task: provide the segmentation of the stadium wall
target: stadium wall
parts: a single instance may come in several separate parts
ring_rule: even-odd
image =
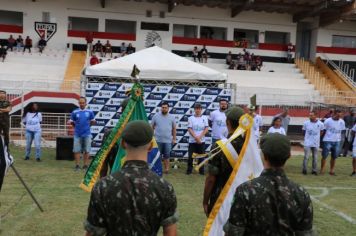
[[[7,20],[5,24],[0,22],[0,39],[7,38],[10,33],[16,34],[29,35],[36,43],[39,38],[34,29],[34,21],[42,21],[42,12],[50,12],[49,20],[53,23],[57,23],[57,32],[48,43],[49,48],[63,48],[74,45],[85,45],[84,35],[88,32],[77,30],[70,30],[68,17],[85,17],[98,19],[98,31],[95,35],[95,39],[105,40],[109,38],[113,46],[119,46],[122,42],[133,43],[137,50],[144,49],[150,30],[140,30],[141,22],[169,23],[169,31],[157,31],[162,40],[162,47],[183,54],[188,54],[195,45],[201,46],[205,43],[214,57],[222,57],[230,50],[235,54],[241,52],[241,48],[234,47],[233,35],[235,28],[254,30],[258,31],[259,44],[257,48],[248,50],[258,55],[265,57],[280,59],[286,57],[286,45],[281,44],[265,43],[265,31],[282,32],[289,34],[290,41],[296,45],[297,24],[292,22],[292,16],[287,14],[245,11],[233,18],[230,17],[230,10],[226,9],[202,7],[196,7],[180,5],[176,6],[171,13],[167,13],[167,4],[127,1],[107,1],[105,9],[101,7],[99,0],[88,1],[72,0],[53,1],[49,0],[34,1],[22,0],[14,0],[12,1],[3,1],[1,5],[0,10],[23,12],[23,25],[15,21],[13,26]],[[346,22],[337,23],[324,28],[317,28],[314,32],[317,36],[316,56],[323,52],[327,53],[328,57],[334,60],[342,59],[346,61],[355,61],[356,49],[349,49],[332,47],[332,35],[356,36],[356,23]],[[197,38],[185,38],[173,37],[173,24],[194,25],[198,28],[196,35],[200,36],[200,26],[219,27],[227,28],[225,40],[204,40]],[[105,19],[133,21],[137,22],[135,33],[131,34],[124,34],[105,32]],[[152,11],[152,17],[146,17],[146,10]],[[164,19],[160,17],[160,11],[165,13]]]

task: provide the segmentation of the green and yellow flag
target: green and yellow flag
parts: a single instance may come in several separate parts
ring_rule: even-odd
[[[113,148],[116,143],[120,144],[122,132],[126,126],[128,122],[135,120],[144,120],[148,122],[147,115],[144,107],[143,100],[144,89],[142,85],[136,81],[133,86],[129,94],[130,98],[128,103],[119,120],[115,127],[104,142],[102,146],[93,159],[88,169],[80,186],[84,191],[90,192],[98,179],[100,172],[109,152]],[[162,165],[159,159],[159,155],[158,148],[155,140],[153,140],[153,147],[152,151],[148,155],[148,162],[151,169],[159,175],[162,175]],[[119,148],[113,168],[111,171],[112,173],[116,171],[120,170],[125,158],[126,154],[125,150],[120,147],[119,144]]]

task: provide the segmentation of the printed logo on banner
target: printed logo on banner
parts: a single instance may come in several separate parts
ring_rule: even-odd
[[[145,92],[150,93],[151,93],[155,87],[155,86],[144,85],[144,92],[147,93]]]
[[[172,93],[168,93],[164,98],[163,100],[170,101],[178,101],[185,95],[183,94],[178,94]]]
[[[115,127],[118,121],[118,119],[113,119],[109,120],[106,126],[106,127],[110,128]]]
[[[201,95],[198,99],[197,101],[200,102],[210,102],[208,103],[215,101],[215,99],[218,97],[214,95]]]
[[[86,89],[85,95],[87,98],[90,97],[94,97],[94,95],[95,95],[97,91],[87,90]]]
[[[230,89],[223,89],[220,93],[219,95],[226,96],[232,97],[231,96],[231,94],[232,90]]]
[[[177,102],[178,101],[164,101],[162,102],[167,102],[169,107],[171,108],[174,107]]]
[[[100,111],[96,116],[95,118],[104,119],[111,119],[115,114],[115,112],[110,112]]]
[[[114,84],[105,84],[103,87],[104,90],[109,90],[116,91],[118,89],[118,85]]]
[[[165,95],[165,94],[150,93],[148,97],[147,98],[147,99],[158,100],[162,100]]]
[[[174,117],[177,124],[181,119],[182,119],[183,115],[175,114],[173,114]]]
[[[118,107],[116,106],[104,106],[102,110],[104,111],[117,112],[118,111]]]
[[[96,119],[96,124],[94,125],[99,126],[105,126],[107,122],[107,120]]]
[[[186,151],[177,151],[173,150],[172,152],[171,150],[171,155],[172,157],[183,158],[185,155]]]
[[[186,143],[178,143],[174,146],[173,150],[178,151],[184,151],[188,150],[188,145],[190,144]]]
[[[108,98],[97,98],[95,97],[91,99],[90,103],[95,104],[104,104],[102,105],[106,104],[107,100],[108,102]]]
[[[106,103],[106,105],[117,106],[121,106],[121,104],[124,99],[122,98],[113,98],[109,99]]]
[[[96,126],[91,126],[91,132],[92,134],[96,134],[100,133],[103,128],[103,126],[99,126],[95,125]]]
[[[152,107],[156,108],[161,102],[160,100],[145,100],[144,102],[144,106],[147,107]]]
[[[89,90],[93,90],[97,91],[101,89],[103,89],[101,88],[105,85],[101,83],[88,83],[86,87],[88,91]]]
[[[97,147],[101,147],[102,142],[100,141],[93,141],[92,143],[92,147],[95,147],[93,148]]]
[[[197,95],[184,95],[181,100],[184,101],[195,101],[193,102],[197,101],[197,100],[199,96]]]
[[[188,129],[188,122],[182,122],[182,121],[178,123],[177,126],[178,129]]]
[[[153,113],[152,114],[152,118],[153,116],[156,112],[152,112],[156,109],[153,107],[145,107],[145,110],[147,114]],[[151,120],[151,118],[148,119]]]
[[[182,94],[186,93],[189,88],[188,86],[176,86],[178,87],[173,87],[171,91],[169,92],[174,93]]]
[[[186,131],[187,130],[177,129],[176,134],[177,137],[181,137],[185,135]]]
[[[176,105],[173,107],[182,108],[191,108],[194,104],[196,102],[190,101],[178,101]]]
[[[171,86],[157,86],[151,91],[154,93],[163,93],[165,94],[170,92],[172,88]]]
[[[181,143],[189,143],[189,136],[183,136],[181,140]]]
[[[93,110],[91,111],[97,112],[101,111],[104,105],[89,104],[88,107],[88,109]]]
[[[199,95],[203,94],[206,89],[207,88],[189,88],[187,92],[185,93],[188,94],[194,94]]]
[[[172,108],[171,109],[170,113],[173,114],[186,114],[186,113],[188,109],[188,108],[183,109],[185,108],[174,108],[176,107]]]
[[[97,98],[111,98],[115,93],[115,91],[99,90],[95,95],[94,97]]]
[[[102,141],[104,134],[102,133],[100,133],[97,135],[96,136],[93,140],[96,141]]]
[[[133,83],[125,83],[121,85],[117,90],[117,91],[122,92],[126,92],[126,91],[131,89],[133,85]]]
[[[205,92],[204,93],[204,94],[215,95],[219,95],[221,91],[221,89],[215,88],[207,88]]]

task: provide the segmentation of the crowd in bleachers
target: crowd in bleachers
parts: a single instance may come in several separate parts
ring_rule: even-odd
[[[16,39],[11,34],[7,40],[2,40],[1,44],[0,55],[0,59],[1,57],[3,62],[4,62],[7,54],[7,51],[14,51],[21,52],[25,53],[26,49],[27,49],[30,54],[33,47],[33,41],[28,35],[24,40],[20,34]],[[42,53],[45,48],[47,44],[46,40],[42,37],[40,39],[37,44],[37,48],[38,48],[40,53]]]
[[[249,52],[245,49],[243,49],[243,53],[240,53],[234,58],[230,50],[228,54],[227,53],[226,60],[226,64],[228,65],[228,69],[235,70],[245,70],[256,71],[260,71],[262,66],[262,60],[260,56],[257,56],[252,53]]]
[[[260,56],[257,56],[252,53],[251,53],[245,49],[243,49],[243,53],[239,53],[235,58],[231,51],[227,54],[226,59],[226,64],[228,65],[228,69],[237,70],[243,70],[260,71],[262,66],[262,60]],[[203,45],[202,49],[199,50],[197,46],[194,47],[192,51],[192,55],[194,62],[208,63],[207,62],[209,56],[208,51],[205,45]]]
[[[119,54],[113,57],[113,51],[114,53],[113,47],[111,44],[109,40],[107,40],[105,44],[102,44],[100,40],[99,40],[92,46],[89,42],[87,39],[88,47],[90,47],[91,53],[91,57],[89,63],[91,65],[99,64],[103,61],[102,57],[106,58],[108,53],[110,57],[109,61],[111,58],[115,59],[119,57],[122,57],[131,54],[135,52],[135,49],[131,43],[130,42],[127,46],[125,42],[120,43],[122,44],[118,47],[116,51]]]

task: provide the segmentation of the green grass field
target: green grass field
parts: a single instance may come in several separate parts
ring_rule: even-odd
[[[78,186],[85,172],[73,172],[73,161],[55,161],[55,149],[43,149],[43,162],[38,163],[33,160],[27,161],[22,160],[24,150],[13,146],[12,153],[15,158],[15,165],[42,205],[45,211],[41,214],[11,169],[6,177],[0,197],[1,207],[0,211],[1,219],[0,225],[1,235],[11,236],[32,235],[40,236],[49,235],[67,236],[84,234],[82,223],[86,216],[89,194],[81,190]],[[298,183],[309,188],[310,194],[315,197],[314,204],[314,226],[319,235],[337,235],[350,236],[356,234],[356,225],[347,221],[345,217],[349,217],[351,221],[356,219],[356,179],[349,176],[351,169],[351,158],[338,158],[336,172],[337,176],[333,177],[327,175],[321,176],[301,175],[301,157],[293,157],[288,163],[286,170],[289,177]],[[178,208],[180,216],[179,227],[179,235],[188,236],[201,235],[206,219],[201,206],[204,181],[204,177],[197,174],[189,176],[184,175],[185,166],[183,162],[178,170],[173,170],[166,178],[174,185],[178,200]],[[344,214],[344,218],[339,215]]]

